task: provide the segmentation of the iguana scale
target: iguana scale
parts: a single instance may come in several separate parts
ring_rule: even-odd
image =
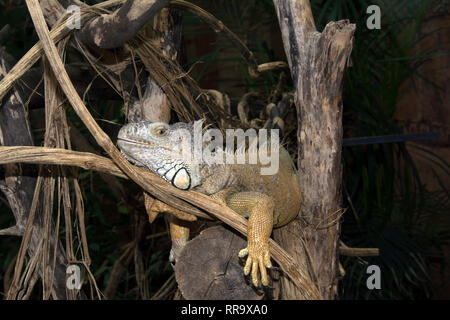
[[[239,251],[239,257],[248,256],[244,268],[244,275],[251,273],[253,285],[258,286],[258,269],[261,274],[261,281],[263,285],[268,285],[268,281],[266,269],[271,267],[270,256],[268,242],[273,227],[279,227],[286,224],[295,218],[299,211],[301,203],[301,195],[297,173],[288,152],[283,148],[279,148],[279,168],[277,173],[273,175],[261,175],[261,164],[217,164],[197,163],[181,154],[179,146],[184,143],[193,143],[186,139],[186,132],[193,133],[193,123],[177,123],[170,125],[164,123],[141,121],[123,126],[118,135],[118,145],[124,155],[136,165],[150,169],[180,189],[188,189],[197,191],[208,195],[227,206],[248,219],[247,247]],[[159,211],[170,212],[182,219],[195,220],[188,215],[159,201],[154,201],[148,210],[149,216]],[[174,223],[170,225],[172,239],[180,248],[187,242],[189,235],[189,229]]]

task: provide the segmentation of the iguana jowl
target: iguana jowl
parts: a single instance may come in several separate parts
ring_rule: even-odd
[[[261,164],[210,164],[202,162],[198,163],[183,153],[182,145],[192,147],[194,128],[194,123],[177,123],[170,125],[163,123],[142,121],[128,124],[120,129],[117,143],[122,152],[129,160],[137,165],[150,169],[171,183],[177,188],[194,190],[208,195],[227,206],[248,219],[247,247],[239,252],[240,258],[248,255],[244,269],[245,276],[251,272],[253,285],[258,286],[258,269],[261,274],[261,281],[263,285],[268,285],[266,268],[271,268],[268,240],[274,227],[285,225],[296,217],[300,209],[301,199],[298,177],[292,161],[287,151],[281,147],[279,151],[279,171],[273,175],[261,175]],[[171,212],[179,217],[183,214],[176,209],[160,203],[151,210]],[[183,242],[187,242],[186,230],[182,228],[181,235],[179,230],[171,230],[172,239]]]

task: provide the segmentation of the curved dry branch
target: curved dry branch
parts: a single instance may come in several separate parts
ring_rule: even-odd
[[[169,4],[170,0],[128,0],[120,8],[109,14],[103,14],[90,21],[77,32],[79,38],[83,43],[92,45],[100,48],[107,49],[117,48],[122,46],[129,40],[135,36],[152,18],[156,13]]]
[[[59,165],[74,166],[82,168],[86,170],[92,170],[113,175],[119,177],[129,179],[110,159],[86,152],[81,152],[65,149],[44,147],[24,146],[0,146],[0,164],[17,163],[39,164],[54,165]]]

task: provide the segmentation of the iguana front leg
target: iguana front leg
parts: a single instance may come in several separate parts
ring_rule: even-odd
[[[248,219],[247,247],[239,252],[239,257],[243,258],[248,255],[244,269],[244,274],[247,275],[251,272],[252,283],[258,287],[258,269],[261,274],[261,281],[264,286],[268,286],[268,280],[266,268],[271,268],[271,264],[268,241],[272,232],[273,222],[274,201],[268,196],[262,193],[256,192],[238,192],[226,197],[226,205],[230,208]]]

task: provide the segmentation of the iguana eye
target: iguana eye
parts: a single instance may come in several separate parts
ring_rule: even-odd
[[[159,124],[151,128],[151,134],[156,137],[164,137],[168,134],[169,130],[169,128],[163,124]]]

